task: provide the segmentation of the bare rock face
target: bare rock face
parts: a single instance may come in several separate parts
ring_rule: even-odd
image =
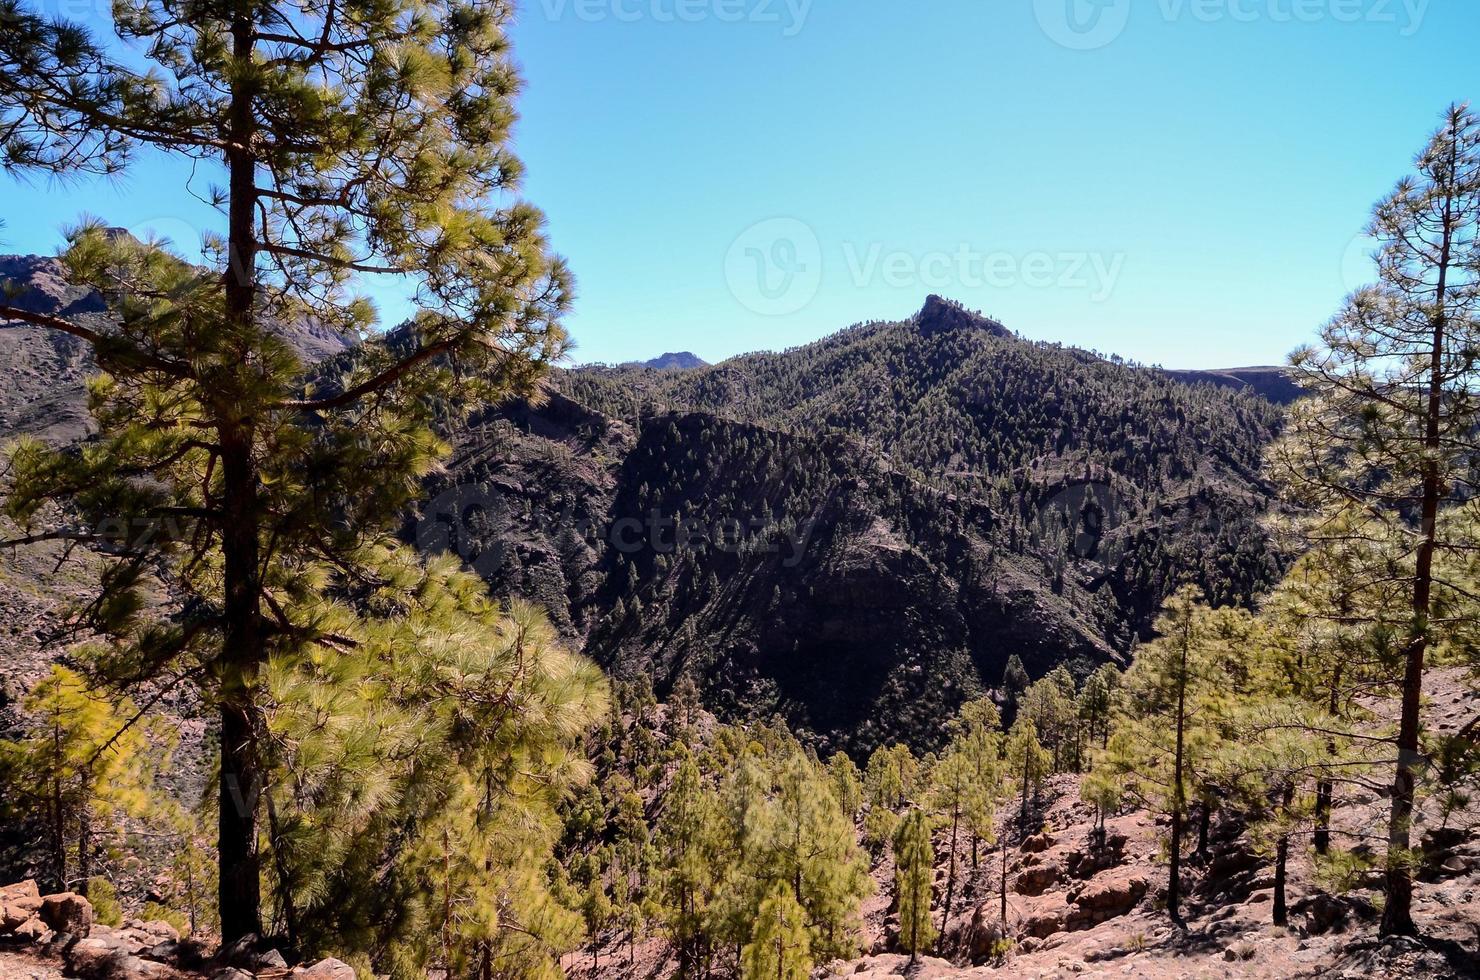
[[[1146,894],[1149,886],[1145,876],[1130,869],[1121,869],[1100,874],[1069,896],[1074,906],[1065,918],[1065,928],[1069,931],[1087,929],[1097,924],[1130,912]]]
[[[1044,891],[1061,880],[1063,876],[1063,868],[1056,862],[1049,862],[1026,868],[1018,874],[1013,886],[1015,892],[1022,895],[1033,896],[1041,895]]]
[[[1046,851],[1056,843],[1055,838],[1046,833],[1028,836],[1022,841],[1021,850],[1026,853],[1040,853]]]
[[[11,885],[0,887],[0,932],[15,933],[29,921],[35,918],[41,907],[41,900],[35,880],[27,880]]]
[[[961,935],[958,947],[973,963],[980,964],[985,962],[994,954],[996,946],[1007,937],[1007,932],[997,913],[997,907],[987,904],[976,908]]]
[[[90,902],[85,898],[72,892],[63,892],[43,897],[41,901],[40,919],[58,933],[66,933],[75,937],[87,937],[91,931],[94,919],[94,911]]]
[[[1376,912],[1370,902],[1358,896],[1339,896],[1324,894],[1315,894],[1292,905],[1290,910],[1293,914],[1305,917],[1307,929],[1312,936],[1345,931],[1357,920],[1375,920]]]
[[[1019,937],[1042,939],[1066,930],[1067,914],[1069,910],[1058,895],[1046,897],[1022,910],[1018,926]]]

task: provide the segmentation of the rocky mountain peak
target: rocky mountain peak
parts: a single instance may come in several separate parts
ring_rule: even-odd
[[[933,294],[927,296],[923,306],[914,319],[920,334],[926,337],[953,330],[982,330],[999,337],[1012,337],[1011,332],[999,322],[974,311],[969,310],[958,302]]]

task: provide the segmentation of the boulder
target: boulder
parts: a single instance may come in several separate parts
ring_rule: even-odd
[[[1318,892],[1301,900],[1290,906],[1290,912],[1305,917],[1307,930],[1313,935],[1345,931],[1354,918],[1367,919],[1375,917],[1375,909],[1369,901],[1357,896],[1338,897]]]
[[[78,939],[67,948],[64,955],[69,974],[83,980],[162,980],[173,975],[172,971],[162,964],[143,959],[135,954],[133,942],[121,934],[110,932],[105,933],[100,930],[97,934]]]
[[[51,931],[38,916],[33,916],[9,931],[13,937],[27,943],[38,943],[44,941]]]
[[[997,913],[997,907],[983,905],[976,908],[966,929],[960,947],[970,959],[973,964],[982,964],[991,958],[998,943],[1006,937],[1006,931]]]
[[[295,980],[356,980],[356,975],[354,969],[340,960],[331,957],[319,961],[309,966],[296,968],[290,975]]]
[[[173,925],[163,920],[152,920],[144,921],[136,919],[130,919],[125,921],[125,929],[141,937],[153,939],[156,943],[167,940],[177,941],[180,939],[180,933]]]
[[[1148,892],[1148,881],[1143,875],[1125,869],[1104,873],[1090,880],[1073,895],[1074,906],[1065,919],[1065,928],[1070,931],[1082,930],[1130,912]]]
[[[1020,932],[1023,936],[1039,939],[1046,938],[1058,932],[1064,931],[1066,927],[1066,917],[1063,909],[1041,909],[1025,915],[1020,924]]]
[[[253,972],[267,970],[286,971],[287,965],[281,953],[274,949],[267,948],[260,937],[254,934],[249,934],[222,948],[217,955],[216,960],[224,965],[235,966]]]
[[[1087,846],[1081,849],[1072,849],[1065,854],[1064,863],[1066,870],[1071,877],[1084,879],[1089,878],[1100,872],[1124,863],[1125,857],[1124,851],[1129,839],[1125,833],[1107,831],[1102,840],[1098,833],[1090,833]]]
[[[1021,895],[1032,896],[1041,895],[1046,889],[1059,881],[1062,876],[1060,866],[1053,861],[1024,869],[1018,874],[1013,885],[1014,891]]]
[[[35,880],[27,880],[0,888],[0,932],[12,932],[32,918],[40,909],[41,901]]]
[[[1024,839],[1021,845],[1021,850],[1026,853],[1037,853],[1047,850],[1055,844],[1055,838],[1045,832],[1030,836]]]
[[[40,916],[45,923],[58,933],[66,933],[75,937],[87,937],[92,929],[94,914],[92,905],[86,898],[71,892],[63,892],[43,897],[41,901]]]
[[[39,900],[40,894],[36,882],[32,879],[28,879],[16,883],[0,887],[0,903],[7,903],[19,899],[27,898]]]

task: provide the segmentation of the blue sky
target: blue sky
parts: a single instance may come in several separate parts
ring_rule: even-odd
[[[548,213],[553,244],[572,262],[580,292],[568,323],[579,361],[616,361],[687,348],[712,361],[752,349],[793,347],[860,320],[904,318],[935,291],[997,316],[1018,332],[1180,368],[1272,363],[1308,336],[1365,275],[1361,231],[1371,205],[1404,173],[1449,100],[1480,98],[1480,4],[1465,0],[584,0],[526,0],[513,34],[527,80],[517,147],[528,165],[527,195]],[[127,228],[153,228],[185,244],[218,218],[181,191],[182,166],[146,157],[120,182],[19,186],[0,176],[3,251],[52,252],[61,226],[86,210]],[[380,292],[388,319],[401,312],[394,294]]]

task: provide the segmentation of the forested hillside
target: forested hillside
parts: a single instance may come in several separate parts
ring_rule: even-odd
[[[468,420],[443,421],[456,453],[406,524],[406,535],[428,551],[458,552],[502,594],[544,603],[564,633],[619,676],[651,675],[664,694],[686,674],[698,682],[706,704],[728,719],[783,717],[820,746],[865,751],[899,738],[923,748],[939,738],[939,720],[963,700],[1000,684],[1008,659],[1016,654],[1035,678],[1063,663],[1083,677],[1097,662],[1124,659],[1175,585],[1191,580],[1219,604],[1244,604],[1276,578],[1281,566],[1258,523],[1272,496],[1259,475],[1259,454],[1278,426],[1279,410],[1262,398],[1210,384],[1186,385],[1160,372],[1077,350],[1029,342],[949,301],[932,297],[911,321],[859,325],[805,347],[682,370],[628,366],[555,372],[546,400],[485,409]],[[6,435],[34,434],[65,442],[87,431],[83,381],[93,364],[80,340],[17,324],[0,335],[24,371],[5,400]],[[42,312],[101,319],[96,298],[63,284],[56,260],[7,259],[14,281]],[[309,362],[344,346],[339,335],[299,326],[282,332]],[[326,391],[357,359],[345,351],[317,370]]]
[[[1279,409],[1263,399],[1217,386],[1183,384],[1163,373],[1072,349],[1031,343],[949,301],[932,297],[909,322],[863,324],[794,351],[746,355],[715,366],[675,373],[627,366],[557,373],[549,401],[486,413],[455,434],[457,453],[412,527],[423,545],[461,551],[501,592],[534,597],[595,659],[626,677],[650,673],[663,693],[686,674],[697,680],[707,704],[730,718],[781,716],[824,746],[864,751],[900,737],[923,747],[939,737],[939,719],[967,697],[1000,684],[1009,657],[1018,655],[1034,677],[1064,663],[1082,676],[1097,662],[1122,658],[1147,632],[1163,597],[1184,580],[1196,583],[1218,604],[1242,604],[1274,581],[1282,566],[1258,523],[1273,497],[1259,474],[1259,454],[1278,427]]]

